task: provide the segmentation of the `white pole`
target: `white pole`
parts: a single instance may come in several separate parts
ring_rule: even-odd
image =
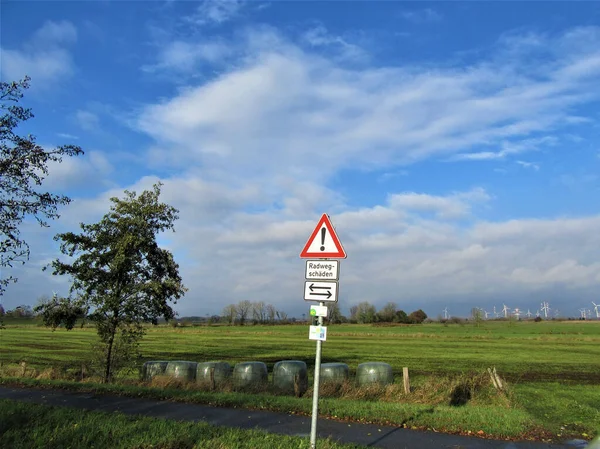
[[[313,385],[313,407],[312,418],[310,424],[310,449],[315,449],[317,446],[317,418],[319,414],[319,386],[321,375],[321,348],[323,344],[322,340],[317,340],[317,354],[315,357],[315,377]],[[323,326],[323,317],[320,315],[318,322],[319,326]],[[322,301],[318,303],[322,307],[326,304]]]
[[[318,408],[319,389],[320,381],[320,369],[321,361],[322,341],[317,339],[316,348],[316,352],[314,376],[313,394],[312,415],[311,424],[310,445],[311,449],[316,449],[317,426]],[[323,316],[318,316],[318,325],[323,326]],[[320,302],[319,305],[324,307],[324,302]]]

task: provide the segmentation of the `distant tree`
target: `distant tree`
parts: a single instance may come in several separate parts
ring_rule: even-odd
[[[29,258],[30,254],[29,244],[20,236],[20,228],[25,217],[33,217],[43,227],[48,227],[48,220],[58,219],[58,206],[65,205],[72,201],[66,196],[58,195],[43,191],[41,187],[49,172],[49,165],[62,162],[63,156],[75,156],[83,153],[80,147],[72,145],[59,146],[53,149],[45,149],[36,143],[35,137],[18,135],[17,130],[21,124],[34,116],[30,109],[17,105],[23,96],[23,91],[29,88],[30,77],[26,77],[18,82],[0,82],[0,108],[3,114],[0,118],[0,268],[12,267],[14,263],[24,264]],[[4,293],[6,286],[18,279],[11,276],[0,280],[0,296]]]
[[[392,302],[388,302],[378,313],[378,317],[379,321],[384,322],[393,322],[396,315],[397,308],[396,304]]]
[[[411,322],[408,316],[405,311],[401,310],[397,310],[395,314],[394,322],[399,323],[403,323],[407,324]]]
[[[252,304],[252,308],[253,320],[257,323],[264,324],[266,321],[266,306],[264,302],[260,301]]]
[[[377,315],[375,306],[366,301],[357,304],[357,319],[358,323],[366,324],[367,323],[372,323],[376,322]]]
[[[236,307],[237,315],[237,317],[239,324],[243,326],[245,324],[252,309],[252,304],[251,302],[247,300],[243,300],[238,303]]]
[[[285,312],[281,310],[277,310],[276,313],[277,318],[278,320],[281,324],[285,324],[288,323],[288,314]]]
[[[77,234],[70,232],[59,234],[54,239],[61,242],[61,252],[70,258],[70,262],[63,262],[57,259],[51,263],[54,275],[69,275],[72,280],[71,293],[77,293],[72,306],[92,310],[89,319],[95,323],[103,350],[104,365],[103,382],[109,382],[113,377],[113,364],[115,357],[128,357],[135,350],[144,333],[143,322],[157,324],[160,317],[169,320],[176,316],[168,302],[175,303],[186,291],[179,273],[179,268],[170,251],[160,248],[156,240],[158,233],[174,229],[174,222],[178,217],[177,209],[159,201],[161,183],[153,185],[153,190],[145,191],[138,196],[135,192],[125,191],[125,199],[111,198],[112,205],[109,212],[96,224],[79,224],[83,233]],[[114,351],[116,343],[116,348],[125,348],[123,353]],[[48,318],[50,322],[55,324],[60,320]]]
[[[483,321],[483,311],[479,308],[475,307],[471,309],[471,316],[473,320],[473,321],[477,327],[480,327]]]
[[[266,309],[266,313],[267,319],[270,324],[274,324],[275,322],[277,312],[275,307],[271,304],[267,304]]]
[[[28,305],[19,305],[21,306],[17,306],[14,310],[6,312],[6,315],[15,318],[32,318],[34,315],[32,308]]]
[[[358,306],[356,305],[350,307],[350,315],[349,320],[354,323],[358,322]]]
[[[329,324],[341,324],[344,320],[344,318],[342,314],[338,303],[334,302],[330,304],[332,305],[328,305],[328,320]]]
[[[235,305],[234,304],[230,304],[230,305],[225,306],[222,313],[223,314],[223,318],[227,321],[228,324],[233,325],[235,321],[235,319],[237,315],[237,309]]]
[[[411,313],[408,318],[411,323],[416,324],[420,324],[424,322],[427,318],[427,316],[425,312],[420,309],[418,309],[418,310]]]

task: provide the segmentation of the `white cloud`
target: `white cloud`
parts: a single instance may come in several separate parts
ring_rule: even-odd
[[[200,64],[213,64],[222,63],[226,58],[232,54],[232,48],[224,43],[220,42],[214,42],[192,43],[180,41],[176,41],[170,43],[161,49],[158,56],[158,60],[156,64],[142,66],[142,70],[150,73],[162,70],[172,70],[182,72],[189,73],[197,69]]]
[[[409,311],[420,307],[435,317],[451,300],[454,313],[467,313],[472,306],[512,301],[508,307],[534,308],[543,297],[568,312],[578,298],[593,295],[600,284],[598,257],[600,216],[531,219],[491,222],[481,219],[480,207],[493,208],[493,186],[444,194],[421,191],[389,191],[385,198],[371,198],[372,204],[358,206],[335,189],[335,179],[342,169],[381,169],[391,174],[412,161],[488,151],[494,160],[551,147],[562,126],[599,93],[588,87],[600,78],[600,69],[594,62],[600,46],[574,46],[572,35],[554,39],[542,38],[544,51],[561,47],[564,39],[574,51],[558,50],[540,72],[531,72],[526,54],[517,60],[491,59],[462,69],[405,67],[346,69],[330,59],[305,51],[268,28],[246,35],[244,57],[232,68],[208,82],[182,89],[173,97],[141,109],[134,126],[155,140],[148,155],[156,166],[174,168],[176,174],[164,180],[163,199],[181,210],[175,233],[160,237],[174,252],[190,292],[177,308],[184,313],[217,313],[227,304],[244,299],[263,300],[297,315],[308,307],[301,297],[304,266],[298,255],[321,213],[329,213],[348,254],[341,267],[340,304],[344,310],[365,299],[380,307],[391,299]],[[108,210],[108,197],[122,194],[125,185],[91,199],[78,199],[65,210],[60,225],[73,230],[79,221],[95,221]],[[30,274],[9,296],[16,302],[26,285],[47,285],[46,274]],[[137,191],[151,186],[158,178],[148,175],[129,187]],[[41,260],[54,254],[51,243],[40,243]]]
[[[349,42],[341,36],[332,34],[322,25],[318,25],[305,32],[302,36],[302,41],[313,47],[320,47],[332,50],[333,56],[342,61],[364,61],[368,59],[368,53],[357,45]]]
[[[467,153],[460,153],[450,157],[449,160],[470,160],[475,161],[504,159],[508,156],[533,151],[539,151],[540,147],[553,146],[558,143],[558,138],[554,136],[545,136],[540,138],[526,139],[514,142],[512,141],[505,141],[500,143],[499,145],[501,149],[498,151],[490,151]]]
[[[11,49],[3,47],[0,49],[1,57],[1,73],[3,79],[14,80],[22,79],[26,74],[32,78],[32,88],[47,86],[48,81],[52,81],[71,76],[74,71],[74,64],[71,55],[66,46],[75,43],[77,39],[77,31],[73,24],[67,21],[56,22],[47,21],[34,34],[28,41],[24,42],[21,49]]]
[[[243,6],[243,2],[239,0],[203,0],[200,5],[192,16],[188,17],[188,21],[200,25],[214,24],[218,25],[231,20],[239,14]]]
[[[515,162],[519,165],[520,165],[525,168],[530,168],[536,171],[539,171],[540,167],[539,164],[534,163],[520,160],[518,160]]]
[[[572,116],[572,110],[598,97],[598,90],[589,90],[589,80],[600,81],[600,66],[589,65],[586,73],[566,69],[596,58],[595,54],[583,53],[556,58],[552,70],[531,76],[527,73],[519,74],[518,60],[509,66],[486,62],[459,70],[447,69],[429,70],[395,67],[356,69],[341,68],[328,59],[303,51],[270,30],[247,35],[247,56],[234,68],[199,86],[186,89],[175,97],[158,104],[148,105],[141,113],[136,126],[156,139],[159,147],[168,148],[164,156],[175,166],[186,166],[191,162],[211,165],[214,173],[242,173],[252,178],[276,171],[313,179],[323,177],[347,166],[380,167],[390,164],[405,164],[430,157],[459,154],[459,158],[483,159],[500,158],[554,144],[547,132],[558,128]],[[161,163],[159,149],[151,156]]]
[[[87,131],[97,131],[99,128],[99,117],[95,114],[89,111],[79,110],[75,112],[75,119],[79,126],[83,129]]]

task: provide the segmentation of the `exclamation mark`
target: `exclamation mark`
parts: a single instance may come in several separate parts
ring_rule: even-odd
[[[322,246],[320,248],[321,251],[325,251],[324,241],[325,239],[326,229],[324,226],[321,230],[321,244]]]

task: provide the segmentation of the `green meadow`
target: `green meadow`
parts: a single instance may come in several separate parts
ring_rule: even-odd
[[[397,424],[410,427],[506,438],[562,439],[569,437],[591,439],[600,431],[600,322],[556,321],[530,322],[486,321],[479,326],[472,324],[439,324],[382,326],[349,324],[329,326],[327,340],[323,345],[322,361],[348,363],[352,375],[359,363],[377,361],[391,364],[395,374],[395,385],[377,390],[346,386],[340,391],[323,391],[320,413],[339,419]],[[143,360],[183,360],[196,361],[223,360],[233,364],[243,361],[264,361],[270,369],[279,360],[304,360],[311,370],[314,366],[315,342],[308,340],[308,325],[288,325],[284,326],[247,326],[149,327],[141,345]],[[44,378],[41,374],[50,367],[75,372],[90,356],[91,345],[97,340],[95,330],[89,327],[52,331],[43,327],[19,322],[8,322],[6,328],[0,332],[0,359],[4,366],[3,383],[17,382],[19,376]],[[103,391],[217,404],[253,407],[310,414],[310,391],[301,398],[280,396],[268,391],[249,393],[230,391],[201,391],[192,385],[147,385],[139,381],[136,373],[122,379],[120,385],[103,386],[92,383],[93,379],[80,383],[72,379],[70,389],[95,388]],[[451,396],[463,385],[469,386],[470,392],[462,406],[451,406]],[[494,367],[506,385],[505,391],[494,390],[486,370]],[[402,367],[409,367],[412,390],[408,395],[402,389]],[[69,381],[27,379],[27,385],[60,383],[63,388]],[[23,361],[27,368],[20,372],[19,366]]]

